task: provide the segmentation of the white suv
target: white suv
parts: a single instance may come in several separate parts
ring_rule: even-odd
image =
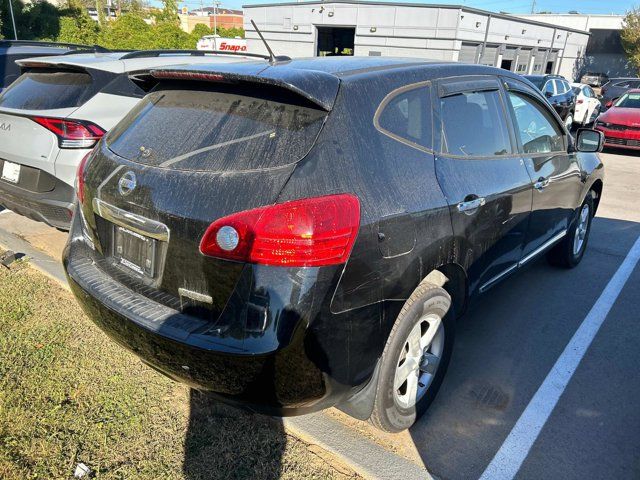
[[[31,218],[65,230],[69,228],[75,197],[73,185],[78,164],[108,130],[118,123],[153,86],[135,79],[135,72],[144,72],[150,68],[187,63],[226,63],[250,60],[248,55],[207,53],[200,51],[170,51],[166,50],[80,54],[33,58],[19,61],[23,74],[0,95],[0,205]]]

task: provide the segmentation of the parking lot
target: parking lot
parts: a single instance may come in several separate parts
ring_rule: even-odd
[[[607,152],[601,155],[606,167],[605,189],[598,214],[593,224],[589,247],[582,263],[574,270],[562,270],[548,266],[544,259],[539,259],[523,272],[508,279],[476,302],[459,322],[455,350],[442,388],[430,411],[407,433],[396,438],[414,450],[431,474],[442,479],[468,479],[481,477],[495,456],[497,462],[513,462],[518,455],[503,444],[544,381],[556,383],[552,368],[578,329],[583,323],[640,235],[640,209],[637,203],[640,193],[640,156],[621,152]],[[612,298],[613,306],[582,359],[548,418],[542,414],[535,416],[541,429],[538,436],[526,430],[515,441],[533,441],[517,473],[516,478],[555,478],[572,479],[597,478],[636,479],[640,477],[640,377],[636,374],[640,360],[640,267],[636,267],[620,291]],[[59,256],[65,234],[8,213],[0,216],[0,229],[20,236],[54,257]],[[511,474],[497,474],[487,471],[485,478],[514,478]]]

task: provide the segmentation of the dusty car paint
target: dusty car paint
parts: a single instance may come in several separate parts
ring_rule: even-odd
[[[516,153],[517,143],[510,129],[513,153],[497,158],[458,158],[441,153],[439,97],[449,78],[467,77],[471,88],[474,81],[489,82],[504,97],[508,80],[518,81],[519,76],[491,67],[358,58],[302,60],[261,69],[245,65],[195,69],[198,73],[232,74],[233,79],[306,92],[303,97],[330,112],[311,149],[294,164],[248,172],[189,172],[149,166],[113,155],[103,140],[87,166],[85,201],[75,219],[63,259],[72,289],[91,318],[114,339],[169,376],[257,410],[284,415],[302,414],[354,400],[372,378],[392,326],[406,299],[426,276],[436,269],[445,274],[457,315],[461,315],[470,297],[517,268],[527,252],[533,251],[563,226],[595,183],[602,181],[603,169],[597,155],[571,154],[572,143],[565,131],[566,153],[541,157]],[[198,244],[208,225],[217,218],[249,208],[334,193],[353,193],[360,199],[360,230],[347,264],[327,267],[274,267],[215,259],[199,255]],[[112,226],[95,211],[94,198],[167,227],[170,233],[160,277],[152,281],[134,277],[109,260],[108,240]],[[433,136],[429,146],[416,146],[393,138],[376,128],[375,115],[383,100],[393,91],[415,84],[427,84],[433,101]],[[456,206],[471,194],[487,199],[475,215],[463,215]],[[125,197],[116,191],[121,174],[134,172],[138,186]],[[554,185],[542,196],[532,185],[543,174]],[[544,103],[544,98],[530,83],[522,83],[524,90]],[[335,99],[328,96],[322,84],[335,85]],[[194,292],[190,299],[179,292]]]

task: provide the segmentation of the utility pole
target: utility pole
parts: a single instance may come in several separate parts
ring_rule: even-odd
[[[14,39],[17,40],[18,40],[18,38],[16,26],[15,21],[13,8],[12,4],[12,0],[8,0],[9,4],[10,13],[13,27],[14,35]]]
[[[222,3],[218,0],[214,0],[213,4],[214,8],[214,36],[217,35],[217,9],[220,5]],[[217,39],[216,41],[216,49],[217,47]]]
[[[535,12],[536,0],[532,0],[531,13],[531,14],[535,14]]]

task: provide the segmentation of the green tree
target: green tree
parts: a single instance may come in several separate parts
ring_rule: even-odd
[[[640,9],[636,8],[628,12],[623,23],[623,27],[621,34],[622,43],[630,61],[637,69],[640,69]]]
[[[113,21],[108,23],[101,31],[99,36],[98,43],[103,46],[110,49],[148,49],[153,48],[153,40],[152,27],[148,24],[139,16],[131,14],[125,14]]]
[[[191,36],[185,32],[178,26],[172,23],[166,22],[155,25],[152,29],[152,39],[148,48],[159,49],[194,49],[196,46],[191,44]]]
[[[178,5],[176,0],[162,0],[163,6],[161,11],[155,15],[156,23],[169,23],[174,25],[179,26],[180,22],[178,14]]]
[[[190,48],[195,48],[198,42],[203,36],[210,35],[213,33],[211,28],[204,24],[200,23],[196,24],[193,30],[190,34]]]

